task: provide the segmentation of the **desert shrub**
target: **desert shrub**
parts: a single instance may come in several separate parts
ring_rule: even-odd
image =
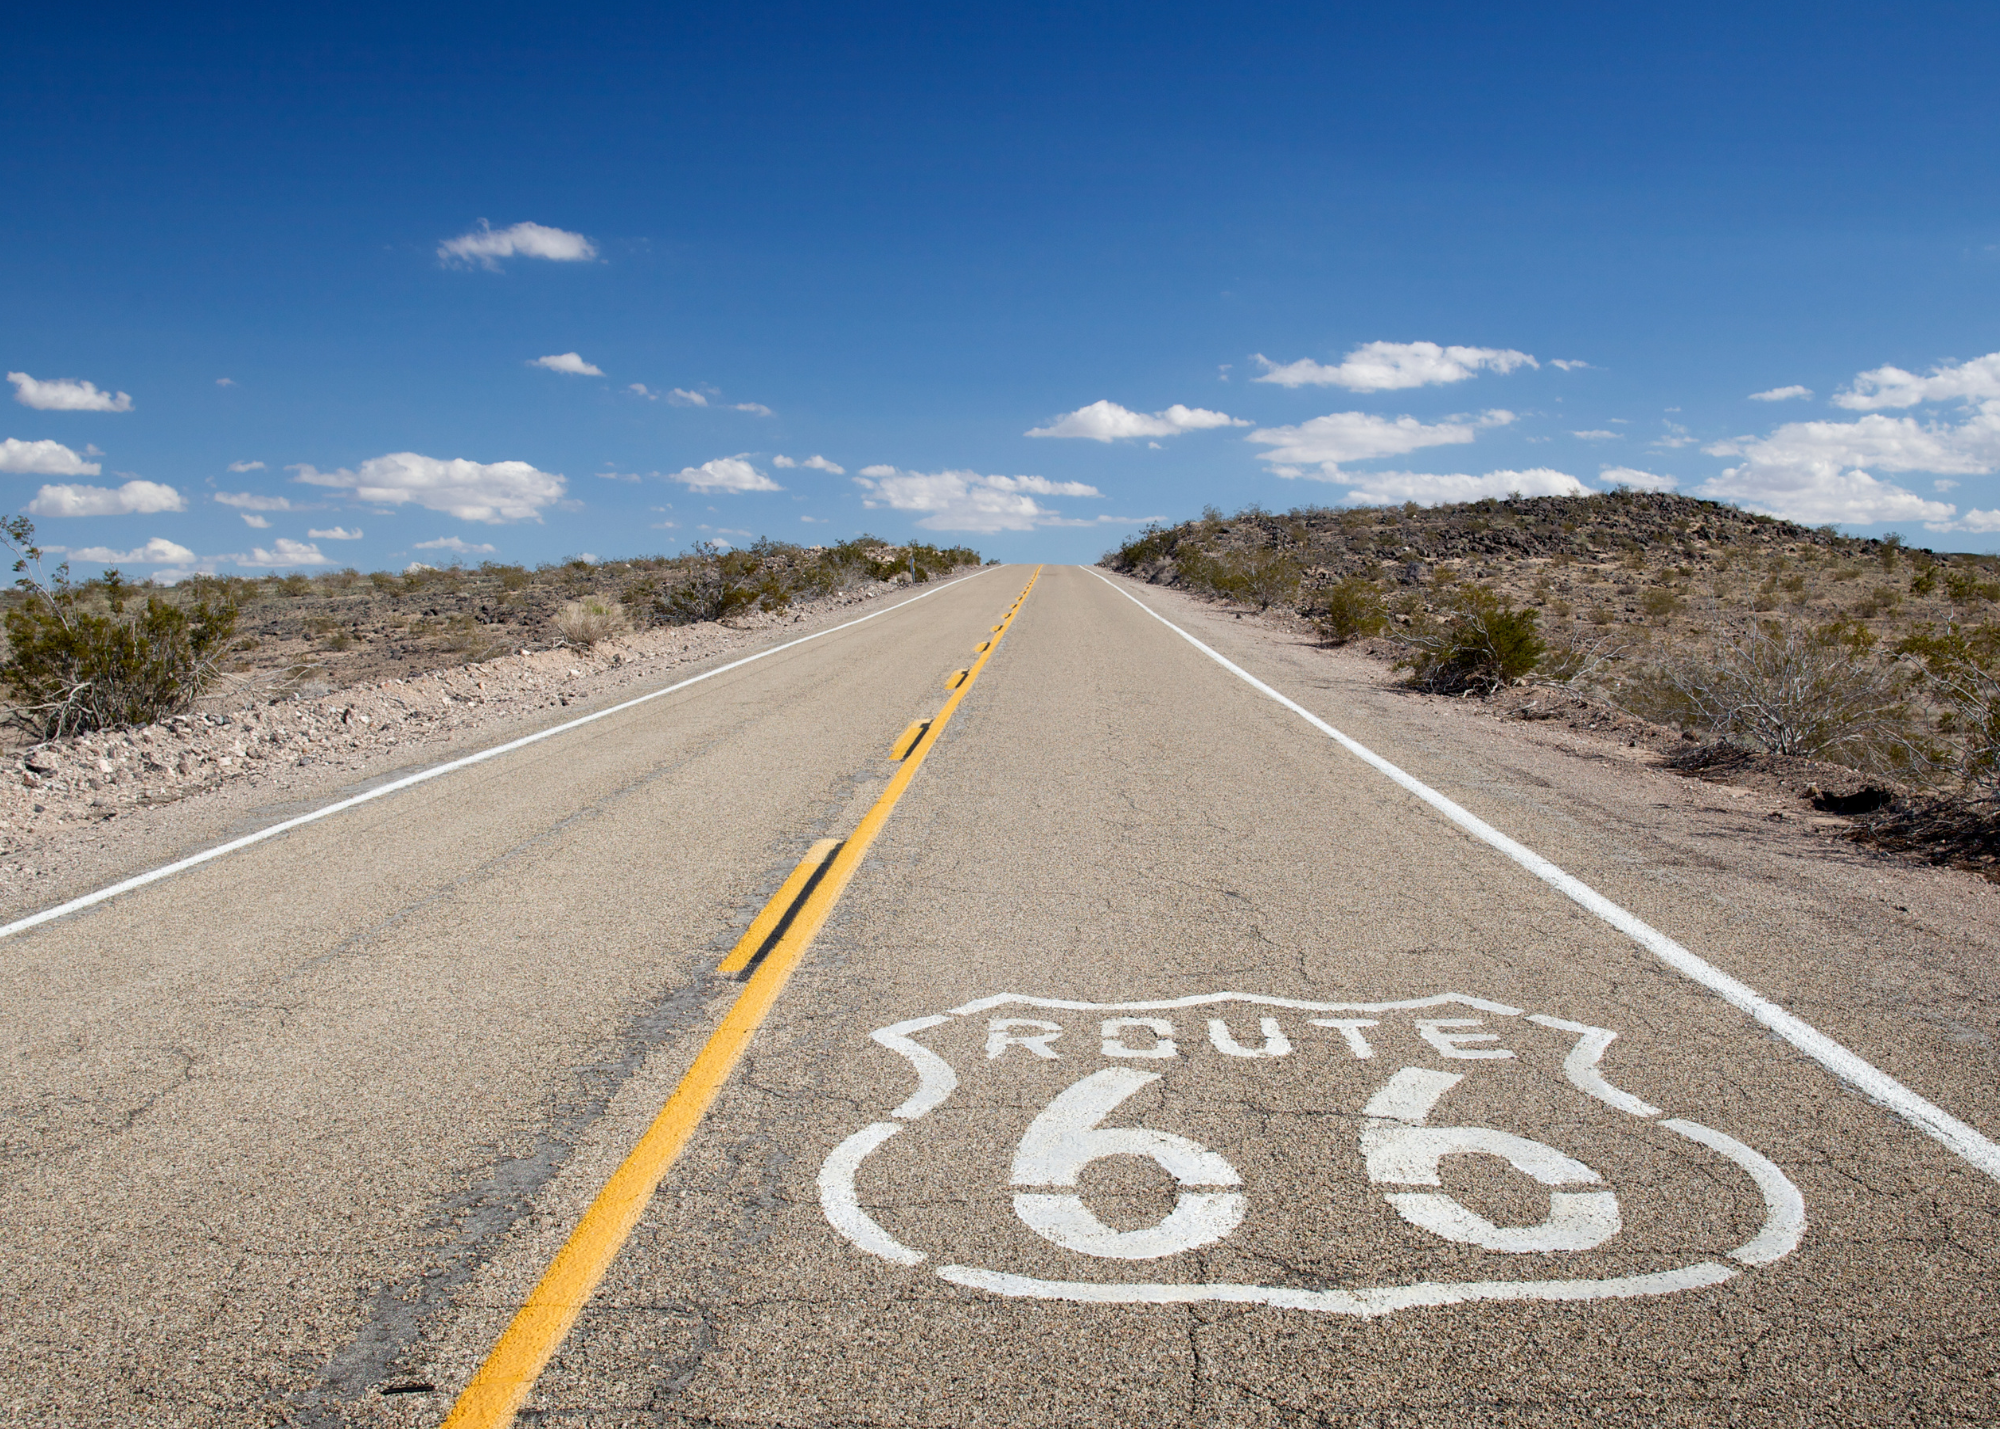
[[[114,569],[87,588],[71,583],[66,564],[44,579],[32,523],[22,516],[0,525],[0,542],[16,553],[17,584],[26,598],[5,613],[4,624],[11,650],[0,670],[0,684],[17,703],[12,718],[37,738],[46,739],[151,722],[188,709],[212,678],[235,630],[237,606],[204,583],[190,582],[185,604],[148,592],[143,605],[128,614],[131,588]],[[92,608],[101,598],[104,610]]]
[[[1916,746],[1903,680],[1871,652],[1872,636],[1862,627],[1840,620],[1816,626],[1772,621],[1754,623],[1736,639],[1720,634],[1706,650],[1671,656],[1626,685],[1620,701],[1639,715],[1716,738],[1728,738],[1773,754],[1831,759],[1865,769],[1905,763]]]
[[[1181,583],[1199,591],[1256,605],[1261,610],[1290,597],[1297,589],[1301,574],[1299,564],[1288,556],[1264,547],[1247,551],[1228,551],[1218,558],[1200,550],[1183,546],[1175,555]]]
[[[2000,599],[2000,584],[1980,580],[1976,570],[1945,569],[1943,579],[1948,597],[1956,604],[1965,605]]]
[[[1964,783],[1992,794],[2000,791],[2000,625],[1989,623],[1969,628],[1949,621],[1941,630],[1931,629],[1902,641],[1897,652],[1914,656],[1922,663],[1927,692],[1942,709],[1941,731],[1949,743],[1943,759]]]
[[[379,592],[394,593],[401,588],[402,582],[394,573],[383,571],[371,572],[368,578],[372,586]]]
[[[1641,597],[1639,603],[1643,613],[1653,619],[1665,619],[1679,612],[1683,605],[1681,598],[1672,590],[1661,587],[1656,587],[1646,591]]]
[[[598,596],[587,597],[564,604],[555,615],[553,623],[560,638],[572,645],[586,648],[630,628],[624,611],[617,603]]]
[[[1357,576],[1350,576],[1321,592],[1317,629],[1327,642],[1336,646],[1379,633],[1385,627],[1387,616],[1380,589],[1373,581]]]
[[[1435,612],[1422,614],[1395,636],[1403,651],[1397,666],[1410,668],[1415,686],[1434,693],[1456,693],[1471,690],[1489,692],[1533,672],[1544,652],[1536,610],[1511,606],[1491,589],[1470,583],[1451,586]]]
[[[1118,570],[1128,570],[1163,559],[1174,553],[1175,536],[1154,523],[1104,557],[1104,563]]]

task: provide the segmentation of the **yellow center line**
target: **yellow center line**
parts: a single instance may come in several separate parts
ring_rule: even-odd
[[[839,840],[823,839],[816,842],[748,927],[731,952],[718,966],[717,972],[730,973],[743,969],[768,938],[779,922],[839,845]]]
[[[825,872],[721,1022],[650,1127],[605,1184],[455,1404],[443,1429],[505,1429],[636,1225],[659,1184],[686,1145],[854,875],[866,853],[1040,576],[1039,565],[994,637],[920,737],[876,804],[834,855]]]

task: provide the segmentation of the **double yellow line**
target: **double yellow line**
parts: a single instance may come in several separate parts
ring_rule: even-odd
[[[886,791],[812,882],[821,861],[810,854],[756,919],[719,971],[734,971],[748,964],[782,923],[783,929],[654,1122],[601,1190],[444,1421],[444,1429],[501,1429],[508,1425],[633,1230],[662,1179],[686,1145],[854,875],[870,847],[1039,578],[1039,566],[967,672],[953,672],[951,696],[910,745]]]

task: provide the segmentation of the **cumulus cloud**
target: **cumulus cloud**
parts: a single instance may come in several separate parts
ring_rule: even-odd
[[[1788,385],[1750,394],[1749,400],[1764,402],[1775,402],[1796,399],[1807,399],[1813,396],[1812,389],[1801,385]]]
[[[1600,474],[1601,480],[1614,486],[1622,486],[1641,491],[1658,492],[1672,491],[1678,487],[1677,479],[1671,476],[1656,474],[1624,466],[1602,467]]]
[[[1589,494],[1591,489],[1574,476],[1548,468],[1495,471],[1484,475],[1393,472],[1346,476],[1344,480],[1353,487],[1348,498],[1361,504],[1386,505],[1414,501],[1423,506],[1502,498],[1517,494],[1524,496],[1568,496]]]
[[[1257,353],[1254,358],[1266,371],[1254,380],[1293,388],[1309,385],[1334,385],[1361,392],[1396,390],[1463,381],[1483,369],[1504,374],[1523,366],[1538,367],[1535,358],[1517,350],[1441,345],[1429,342],[1397,343],[1378,341],[1356,347],[1336,366],[1327,366],[1308,358],[1281,365]]]
[[[239,512],[239,517],[245,524],[254,529],[269,529],[272,524],[269,518],[247,512]]]
[[[1315,479],[1346,480],[1339,468],[1342,463],[1403,454],[1429,446],[1471,443],[1476,437],[1476,424],[1459,418],[1428,425],[1408,415],[1392,418],[1354,411],[1328,414],[1297,425],[1261,429],[1251,432],[1246,440],[1274,448],[1262,455],[1280,476],[1312,475],[1301,468],[1316,465],[1320,470]],[[1513,420],[1513,414],[1497,409],[1478,419],[1477,426],[1505,425]]]
[[[122,391],[114,393],[99,390],[92,382],[74,379],[37,380],[24,372],[9,372],[6,377],[16,386],[16,402],[37,410],[108,412],[128,412],[134,409],[131,397]]]
[[[223,387],[233,387],[237,385],[233,378],[225,376],[215,379],[216,385]]]
[[[88,461],[68,447],[53,440],[23,441],[12,437],[0,442],[0,472],[24,475],[67,476],[95,476],[100,474],[101,464]]]
[[[1172,436],[1187,431],[1251,424],[1246,420],[1233,418],[1220,412],[1174,404],[1163,411],[1149,415],[1130,410],[1107,400],[1100,400],[1053,420],[1049,425],[1028,430],[1027,437],[1088,439],[1105,443],[1126,438]]]
[[[1742,461],[1696,488],[1696,495],[1734,502],[1778,517],[1808,523],[1870,524],[1912,520],[1948,525],[1956,514],[1954,506],[1922,498],[1902,487],[1880,479],[1876,472],[1917,472],[1955,476],[1989,474],[2000,466],[2000,400],[1986,403],[1960,424],[1922,423],[1913,418],[1871,414],[1850,422],[1816,421],[1784,424],[1766,437],[1733,439],[1704,448],[1710,455],[1742,457]]]
[[[195,553],[187,548],[164,538],[154,537],[138,548],[122,552],[101,546],[76,549],[66,552],[72,559],[111,565],[134,564],[175,564],[196,561]]]
[[[252,471],[266,469],[266,464],[258,459],[248,461],[238,461],[230,463],[227,468],[230,472],[240,474]]]
[[[764,416],[774,416],[773,410],[764,404],[752,402],[731,404],[733,410]]]
[[[216,502],[239,510],[260,511],[289,511],[295,509],[286,497],[270,496],[245,492],[241,493],[216,492],[213,497]]]
[[[833,475],[846,475],[845,469],[821,455],[816,454],[802,461],[798,461],[784,455],[775,455],[772,459],[772,465],[781,469],[803,468],[823,471]]]
[[[707,407],[709,403],[708,397],[701,392],[676,387],[670,389],[665,398],[673,405],[682,406]]]
[[[712,459],[698,467],[689,467],[669,475],[668,479],[680,482],[699,492],[757,492],[783,490],[780,486],[741,457]]]
[[[1551,365],[1562,371],[1585,370],[1593,370],[1593,365],[1585,361],[1569,359],[1551,359]]]
[[[544,472],[523,461],[481,463],[463,459],[440,459],[409,452],[397,452],[370,459],[354,471],[321,472],[306,464],[296,468],[301,483],[351,490],[356,500],[390,506],[411,503],[464,520],[493,524],[507,521],[539,519],[541,510],[561,499],[567,490],[563,475]]]
[[[185,500],[176,489],[168,485],[133,479],[116,488],[64,484],[43,486],[25,509],[31,514],[46,517],[65,517],[146,514],[186,510]]]
[[[325,529],[309,529],[308,536],[315,540],[361,540],[364,534],[361,529],[348,529],[343,526],[336,526]]]
[[[1569,434],[1574,438],[1593,441],[1618,439],[1622,438],[1623,434],[1613,431],[1601,429],[1574,430]]]
[[[491,554],[498,550],[494,545],[482,543],[469,543],[456,536],[450,536],[427,541],[415,543],[415,549],[448,551],[458,555]]]
[[[604,376],[602,369],[585,360],[575,351],[543,356],[532,360],[530,364],[552,371],[576,375]]]
[[[274,549],[254,548],[247,556],[237,557],[237,564],[248,567],[263,567],[317,565],[331,564],[330,560],[313,545],[280,537],[274,544]]]
[[[496,231],[483,218],[477,229],[441,243],[437,251],[440,259],[447,262],[478,263],[489,269],[499,269],[501,259],[513,257],[537,258],[553,261],[586,261],[596,257],[597,249],[584,235],[530,222],[522,222]]]
[[[926,529],[975,532],[1022,531],[1050,525],[1086,525],[1094,523],[1066,517],[1034,500],[1035,496],[1097,497],[1103,493],[1082,482],[1055,482],[1038,476],[987,476],[963,469],[930,474],[902,471],[890,466],[868,466],[853,480],[863,489],[865,507],[924,513],[915,524]]]
[[[2000,402],[2000,353],[1993,353],[1961,364],[1940,366],[1921,377],[1894,366],[1886,366],[1858,374],[1848,389],[1833,397],[1834,404],[1852,410],[1872,410],[1906,407],[1930,401],[1961,400],[1983,404]]]

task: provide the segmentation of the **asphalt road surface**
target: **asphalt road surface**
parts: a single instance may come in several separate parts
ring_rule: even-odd
[[[2000,1420],[1998,904],[1961,875],[1898,873],[1860,854],[1807,856],[1632,782],[1662,777],[1560,757],[1384,688],[1359,665],[1174,596],[1069,567],[1034,571],[1012,566],[594,723],[327,818],[6,939],[0,1419],[19,1425],[505,1424],[665,1425],[1978,1424]],[[817,840],[846,840],[769,940],[746,978],[716,969]],[[1147,613],[1150,607],[1403,772],[1402,784]]]

